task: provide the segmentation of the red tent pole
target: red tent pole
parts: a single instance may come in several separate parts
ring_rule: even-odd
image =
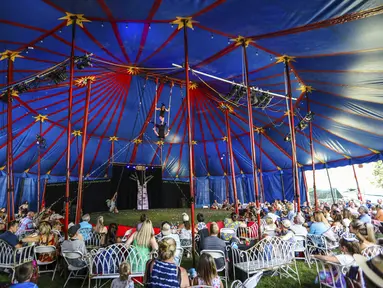
[[[315,204],[315,211],[319,210],[318,203],[317,193],[316,186],[315,167],[314,157],[314,153],[313,134],[312,136],[313,131],[313,127],[311,121],[309,123],[309,134],[310,148],[312,165],[313,181],[314,200]],[[306,91],[307,108],[307,112],[311,111],[310,110],[309,96],[307,92]]]
[[[289,118],[291,134],[292,157],[292,168],[294,180],[295,199],[297,206],[297,211],[300,212],[300,194],[299,183],[297,163],[296,150],[296,143],[294,117],[294,109],[292,99],[291,83],[289,69],[289,60],[287,57],[284,59],[285,69],[286,84],[287,90],[287,95],[289,102]]]
[[[40,183],[41,175],[41,149],[40,147],[41,143],[39,143],[37,149],[38,147],[38,154],[37,179],[37,213],[39,213],[40,209],[40,193],[41,187]],[[40,120],[39,127],[39,134],[41,137],[42,133],[42,120]]]
[[[361,202],[362,200],[362,196],[358,180],[354,164],[350,165],[352,166],[355,180],[356,182],[358,193],[358,198]]]
[[[76,216],[76,222],[79,223],[80,221],[82,208],[82,204],[83,182],[84,164],[85,152],[86,145],[87,131],[88,122],[89,106],[91,91],[91,80],[87,78],[87,90],[85,102],[84,115],[84,123],[82,139],[81,153],[79,167],[79,173],[77,201]]]
[[[226,126],[228,137],[228,144],[230,159],[229,157],[231,172],[231,176],[232,180],[233,190],[235,205],[235,211],[238,215],[238,205],[237,190],[235,174],[234,159],[234,157],[232,147],[232,140],[231,135],[230,120],[229,111],[226,107],[225,114],[226,122]]]
[[[264,187],[263,180],[262,163],[262,132],[260,132],[260,140],[259,144],[260,156],[260,163],[259,167],[260,179],[260,184],[261,188],[262,198],[263,204],[265,201]]]
[[[13,183],[13,145],[12,122],[12,95],[13,90],[9,87],[13,80],[13,62],[10,55],[8,57],[7,84],[8,87],[7,92],[8,97],[7,101],[7,212],[8,218],[6,219],[13,220],[14,218],[14,193],[13,188],[14,190]]]
[[[255,142],[254,134],[253,117],[253,113],[251,103],[251,94],[249,80],[249,76],[248,61],[246,48],[247,46],[245,38],[242,43],[243,51],[244,55],[245,69],[245,75],[247,90],[247,105],[249,121],[249,127],[250,141],[252,161],[252,169],[255,193],[256,206],[258,210],[260,208],[259,197],[259,191],[257,173],[256,155]],[[258,230],[258,236],[260,240],[261,234],[261,222],[260,215],[259,213],[257,218]]]
[[[195,216],[194,205],[195,201],[194,196],[194,181],[193,179],[194,175],[193,170],[194,172],[194,166],[192,137],[191,116],[191,105],[189,73],[188,36],[187,38],[187,23],[186,25],[187,20],[185,18],[183,27],[184,29],[184,47],[185,61],[184,66],[185,70],[186,90],[187,112],[187,124],[188,134],[189,156],[189,179],[190,183],[191,211],[191,223],[192,231],[194,232],[195,223]],[[193,267],[195,267],[195,238],[192,232],[192,249]]]
[[[306,192],[305,195],[306,193],[306,198],[307,206],[310,206],[310,201],[309,197],[308,188],[306,176],[303,170],[302,169],[302,174],[304,182],[304,184]]]
[[[48,180],[48,178],[45,178],[44,183],[43,190],[42,201],[40,209],[43,209],[41,208],[45,207],[45,202],[46,188]],[[44,207],[43,205],[44,202]]]
[[[68,233],[67,233],[69,221],[69,208],[70,186],[70,168],[71,146],[71,135],[72,125],[71,121],[72,117],[73,92],[74,67],[74,57],[75,41],[76,25],[76,21],[77,20],[73,19],[72,24],[72,41],[71,45],[70,66],[70,78],[69,83],[68,112],[67,135],[67,140],[66,175],[66,181],[65,204],[65,238],[68,239]]]

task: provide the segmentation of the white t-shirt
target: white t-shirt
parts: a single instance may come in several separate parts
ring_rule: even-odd
[[[306,228],[301,225],[296,224],[291,226],[291,230],[296,234],[307,236],[308,232]]]
[[[111,288],[134,288],[134,283],[131,279],[123,281],[118,278],[112,281]]]
[[[337,258],[341,265],[350,266],[348,265],[353,265],[355,261],[355,260],[352,255],[344,254],[338,254],[340,255],[335,255],[336,259]]]

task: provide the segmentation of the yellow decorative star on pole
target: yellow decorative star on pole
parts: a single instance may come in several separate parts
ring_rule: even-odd
[[[212,176],[211,175],[208,171],[207,176],[208,177]]]
[[[43,123],[48,119],[48,115],[44,115],[40,114],[39,115],[32,117],[35,118],[35,122],[39,122],[39,121]]]
[[[83,87],[83,86],[87,85],[88,80],[89,81],[94,82],[96,78],[95,76],[86,76],[75,80],[75,85],[79,87]]]
[[[198,85],[197,83],[193,82],[191,82],[189,87],[191,91],[192,90],[193,90],[197,89]]]
[[[0,171],[3,171],[6,167],[7,166],[2,166],[1,168],[0,166]]]
[[[196,140],[192,140],[192,145],[197,145],[197,141]]]
[[[72,132],[72,136],[73,135],[76,137],[81,136],[82,132],[79,130],[75,130]]]
[[[134,139],[133,142],[133,143],[137,144],[141,144],[142,143],[142,139],[136,138],[138,139]]]
[[[290,110],[288,110],[284,112],[284,116],[288,116],[290,112]],[[296,116],[296,113],[294,113],[294,116]]]
[[[281,63],[296,62],[295,59],[296,57],[285,55],[280,56],[276,57],[276,63]]]
[[[241,169],[240,174],[244,174],[244,171],[242,170]]]
[[[308,93],[312,93],[312,90],[316,90],[311,86],[302,85],[298,88],[297,89],[297,90],[302,92],[303,93],[307,92]]]
[[[186,24],[186,27],[191,28],[193,30],[194,30],[193,25],[193,23],[198,23],[198,21],[192,20],[192,17],[178,17],[177,15],[176,20],[175,20],[169,23],[172,24],[178,25],[177,29],[179,30],[183,28]]]
[[[73,21],[75,21],[75,24],[79,25],[82,29],[83,27],[83,22],[91,22],[91,21],[85,18],[84,15],[85,14],[73,14],[68,12],[64,12],[66,13],[66,16],[60,18],[57,20],[65,20],[67,21],[66,26],[69,26],[73,24]]]
[[[159,146],[160,146],[164,145],[164,141],[160,140],[155,143]]]
[[[228,137],[227,136],[223,136],[222,139],[222,141],[227,142],[228,141]]]
[[[240,35],[236,38],[230,40],[237,43],[235,43],[235,46],[239,46],[244,44],[246,48],[247,46],[248,48],[248,45],[252,42],[254,41],[250,38],[247,38],[243,36],[240,36]]]
[[[259,134],[260,133],[264,133],[264,128],[262,127],[258,127],[254,128],[254,131]]]
[[[377,154],[381,153],[377,150],[370,148],[369,149],[370,151],[376,154]]]
[[[140,73],[140,69],[137,67],[132,66],[128,68],[127,69],[128,74],[132,75],[136,75]]]
[[[1,53],[0,54],[0,61],[4,60],[5,59],[9,59],[13,62],[14,62],[16,58],[22,58],[24,57],[18,54],[22,53],[19,51],[13,51],[7,50]]]
[[[178,174],[174,177],[179,178],[179,175]]]
[[[110,136],[112,137],[109,137],[109,141],[118,141],[118,137],[114,136]]]

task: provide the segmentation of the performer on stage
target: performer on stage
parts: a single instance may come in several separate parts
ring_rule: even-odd
[[[109,212],[117,214],[118,212],[119,214],[119,212],[116,206],[117,196],[117,191],[112,198],[107,200],[106,203],[107,201],[107,205],[109,208]]]

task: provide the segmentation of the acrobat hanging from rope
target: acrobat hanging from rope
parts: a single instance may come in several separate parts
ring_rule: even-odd
[[[159,114],[159,118],[160,122],[163,122],[163,120],[165,117],[165,112],[169,112],[170,110],[170,108],[166,108],[165,104],[163,102],[160,108],[158,107],[154,108],[157,110],[155,111],[160,111]]]
[[[166,123],[164,121],[164,117],[160,116],[160,122],[159,124],[155,124],[153,128],[154,133],[156,134],[158,138],[162,141],[169,135],[170,131],[170,129],[167,129],[166,131]]]
[[[174,84],[172,83],[169,96],[169,106],[167,109],[164,103],[162,103],[160,108],[158,107],[155,108],[155,115],[156,111],[160,111],[159,114],[159,119],[160,123],[158,124],[156,123],[156,114],[155,116],[153,131],[162,142],[169,134],[171,129],[166,129],[165,116],[166,111],[168,114],[168,123],[170,120],[170,112],[171,106],[172,92]],[[155,100],[157,103],[158,87],[156,83],[156,85],[156,96]]]

